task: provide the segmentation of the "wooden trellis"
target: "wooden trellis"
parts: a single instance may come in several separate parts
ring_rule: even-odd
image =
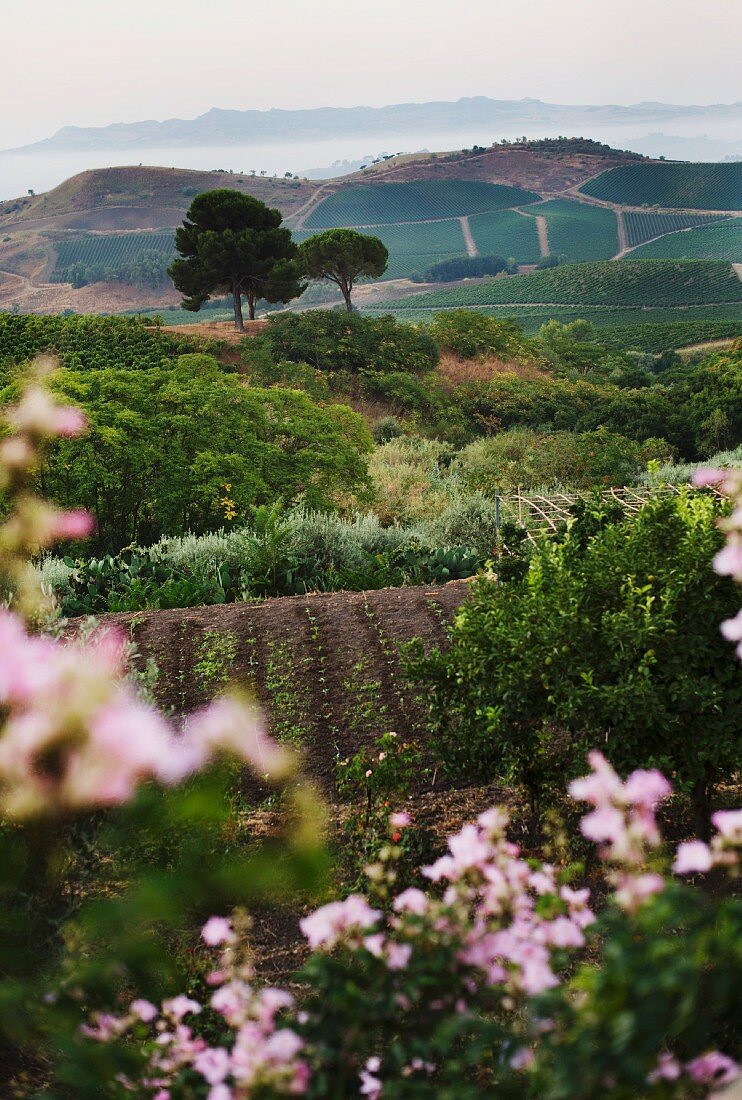
[[[592,492],[578,493],[555,492],[548,495],[525,493],[518,489],[517,493],[498,497],[498,503],[504,519],[514,522],[526,529],[529,538],[533,539],[540,534],[556,530],[571,517],[571,509],[580,500],[595,496]],[[679,495],[681,487],[669,485],[652,488],[621,487],[601,490],[599,495],[605,500],[617,502],[627,514],[638,512],[648,500],[664,495]],[[713,490],[718,497],[723,495],[717,491]]]

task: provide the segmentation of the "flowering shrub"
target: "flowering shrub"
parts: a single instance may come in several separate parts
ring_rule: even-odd
[[[293,793],[298,831],[277,854],[273,847],[246,847],[231,818],[230,788],[234,758],[277,784],[292,776],[293,760],[266,737],[253,706],[236,695],[222,698],[179,729],[144,702],[125,675],[127,645],[124,638],[110,629],[64,642],[30,632],[24,620],[42,621],[47,610],[27,558],[60,539],[89,534],[90,520],[84,513],[60,513],[34,496],[33,481],[45,443],[54,436],[78,434],[85,426],[80,412],[55,404],[44,385],[45,364],[40,364],[22,399],[6,416],[10,431],[0,446],[0,477],[13,509],[0,530],[0,572],[11,609],[0,610],[0,1093],[4,1096],[37,1096],[46,1082],[45,1096],[100,1097],[102,1084],[140,1060],[130,1049],[93,1055],[77,1031],[82,1009],[111,1002],[126,985],[137,984],[145,993],[184,981],[183,969],[172,951],[173,938],[200,918],[217,897],[230,906],[255,895],[271,868],[275,884],[310,884],[320,868],[317,844],[307,826],[311,806],[299,788]]]
[[[257,989],[238,934],[239,925],[213,916],[201,931],[206,944],[221,948],[221,958],[208,980],[215,988],[206,1006],[182,996],[155,1006],[134,1001],[122,1016],[98,1016],[87,1033],[105,1044],[129,1032],[150,1052],[142,1093],[160,1100],[184,1096],[222,1100],[303,1095],[320,1098],[362,1096],[374,1098],[457,1097],[673,1097],[701,1096],[740,1075],[731,1051],[740,1036],[725,1032],[740,1006],[742,903],[729,899],[720,901],[667,875],[655,814],[671,787],[658,771],[636,771],[623,783],[600,753],[593,752],[590,775],[571,784],[571,795],[592,807],[581,823],[583,835],[598,842],[613,890],[602,917],[594,916],[590,889],[571,886],[566,870],[525,858],[506,836],[507,816],[491,808],[448,840],[448,851],[423,871],[430,888],[389,892],[384,886],[394,875],[395,850],[369,869],[369,893],[326,904],[300,921],[313,953],[303,972],[304,989],[298,1006],[284,990]],[[716,813],[717,834],[704,861],[688,843],[677,850],[676,873],[718,865],[734,873],[742,855],[742,810]],[[197,1024],[209,1012],[221,1018],[222,1026],[207,1041]]]

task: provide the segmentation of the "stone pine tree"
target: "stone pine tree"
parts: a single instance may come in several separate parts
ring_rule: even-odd
[[[354,230],[341,228],[330,230],[314,235],[299,245],[298,260],[303,274],[312,279],[332,281],[341,289],[348,312],[352,311],[351,293],[359,276],[380,277],[388,266],[388,251],[380,239],[362,234]]]
[[[270,302],[287,302],[299,296],[304,290],[296,260],[297,248],[288,229],[282,226],[282,214],[254,197],[226,189],[217,189],[197,196],[191,204],[182,227],[176,230],[175,244],[180,257],[173,262],[168,272],[176,288],[184,295],[183,308],[196,312],[213,294],[232,295],[236,330],[244,332],[242,298],[247,299],[249,319],[254,320],[256,302],[261,299]]]

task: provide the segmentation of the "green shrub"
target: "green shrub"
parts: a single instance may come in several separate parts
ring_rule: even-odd
[[[321,508],[332,506],[336,494],[365,486],[367,458],[373,444],[360,416],[344,405],[317,406],[305,393],[281,388],[246,388],[238,377],[225,374],[210,356],[187,355],[167,370],[58,372],[52,382],[54,390],[86,411],[91,429],[84,438],[57,441],[50,452],[40,475],[44,491],[58,504],[89,508],[96,520],[97,534],[90,546],[97,552],[114,552],[134,542],[146,543],[187,530],[201,532],[234,520],[244,523],[253,506],[283,498]],[[1,396],[4,401],[12,400],[17,390],[9,386]]]
[[[268,331],[264,339],[275,361],[288,360],[298,363],[306,363],[315,369],[325,372],[346,372],[350,374],[365,372],[405,372],[422,373],[436,366],[439,355],[437,345],[426,329],[397,322],[392,316],[368,317],[339,311],[311,310],[303,313],[283,313],[270,318]]]
[[[469,360],[484,355],[504,356],[516,354],[524,350],[523,334],[514,322],[495,318],[474,310],[455,309],[450,311],[435,314],[430,325],[430,334],[444,350]]]
[[[664,440],[650,440],[640,443],[602,428],[588,433],[564,432],[546,433],[520,428],[475,441],[460,452],[452,466],[467,486],[480,489],[492,496],[496,491],[507,492],[519,486],[528,489],[559,486],[582,489],[598,485],[622,486],[633,482],[639,472],[650,460],[666,460],[673,450]]]
[[[416,676],[431,694],[431,719],[439,758],[450,773],[468,781],[517,780],[537,800],[551,783],[561,784],[591,746],[599,746],[621,773],[636,767],[658,766],[694,793],[699,810],[714,783],[737,767],[742,749],[738,723],[740,687],[734,656],[719,634],[718,623],[736,611],[734,585],[713,573],[709,562],[724,540],[715,523],[717,510],[710,494],[688,492],[677,497],[654,499],[635,516],[616,521],[602,507],[585,505],[579,518],[562,538],[548,541],[533,556],[523,581],[501,585],[482,579],[460,612],[450,633],[450,650],[415,662]]]

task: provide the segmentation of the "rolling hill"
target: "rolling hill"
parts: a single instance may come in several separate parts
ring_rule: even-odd
[[[643,245],[636,258],[715,259],[742,263],[738,226],[728,221],[715,226],[712,222],[741,202],[742,166],[650,162],[584,139],[547,139],[512,145],[390,158],[349,176],[325,182],[149,167],[110,168],[82,173],[47,193],[0,204],[0,308],[47,312],[69,308],[102,312],[129,309],[177,307],[179,298],[164,274],[172,252],[172,234],[196,193],[216,187],[233,188],[279,207],[298,240],[328,227],[349,226],[384,239],[391,257],[385,280],[421,279],[438,260],[498,254],[527,269],[549,254],[571,264],[616,259]],[[478,307],[518,303],[524,289],[498,290],[496,302],[488,283],[461,292]],[[625,276],[616,282],[605,275],[602,305],[640,305],[652,302],[610,297],[625,290]],[[426,311],[428,304],[411,296],[403,308]],[[551,298],[539,298],[562,305],[598,304]],[[378,287],[377,298],[394,298],[394,290]],[[364,294],[364,304],[374,306],[374,291]]]

